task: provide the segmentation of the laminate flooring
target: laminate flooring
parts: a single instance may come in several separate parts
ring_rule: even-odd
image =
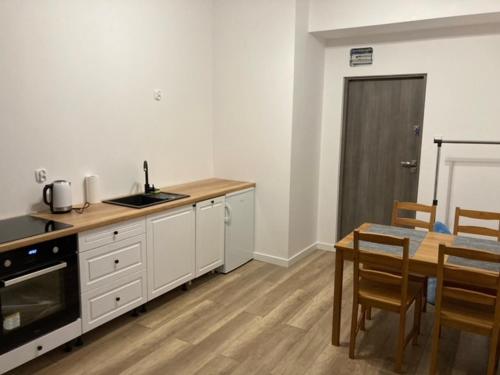
[[[84,335],[84,345],[67,354],[58,348],[10,372],[9,375],[35,374],[39,375],[76,374],[112,375],[117,374],[261,374],[392,374],[394,349],[398,325],[397,315],[374,310],[373,319],[367,323],[367,331],[358,335],[357,360],[348,359],[348,349],[352,288],[352,269],[350,263],[346,263],[342,317],[341,347],[330,345],[334,267],[334,253],[316,250],[290,267],[284,268],[254,260],[227,275],[210,274],[195,280],[188,291],[179,288],[148,303],[147,312],[137,317],[126,314]],[[446,374],[481,374],[486,372],[488,342],[486,338],[443,328],[440,358],[440,372]],[[405,371],[409,374],[428,374],[434,308],[429,307],[422,320],[422,333],[416,346],[408,345],[405,358]]]

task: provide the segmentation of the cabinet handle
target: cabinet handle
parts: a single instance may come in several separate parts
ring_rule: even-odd
[[[39,351],[43,350],[43,346],[42,345],[38,345],[40,346],[37,346],[37,350]]]
[[[119,264],[119,260],[117,259],[115,260],[114,261],[115,264]]]
[[[119,234],[119,232],[118,231],[114,231],[113,233],[115,236]]]
[[[116,297],[116,301],[119,302],[121,298],[120,297]]]
[[[226,201],[225,208],[227,212],[227,217],[226,215],[224,219],[226,224],[231,222],[232,214],[232,210],[230,205]]]
[[[216,202],[213,200],[212,199],[211,204],[214,204]]]

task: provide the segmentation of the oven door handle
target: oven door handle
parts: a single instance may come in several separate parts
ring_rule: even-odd
[[[56,265],[39,270],[34,272],[28,273],[28,274],[11,279],[7,280],[2,280],[3,287],[6,287],[14,285],[46,274],[62,269],[68,267],[67,262],[61,262],[57,264]]]

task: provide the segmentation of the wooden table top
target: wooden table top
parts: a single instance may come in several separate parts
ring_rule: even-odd
[[[455,236],[447,234],[432,232],[427,232],[415,254],[410,260],[410,270],[417,273],[430,276],[435,276],[438,259],[438,254],[439,244],[444,244],[451,246],[453,243]],[[352,252],[353,234],[352,232],[335,244],[335,249],[342,251],[346,260],[352,260]],[[374,224],[371,223],[363,223],[358,230],[370,232],[369,228]]]
[[[216,178],[212,178],[159,189],[162,191],[186,194],[190,195],[190,197],[145,208],[137,209],[102,203],[93,204],[81,214],[79,214],[73,211],[65,214],[52,214],[48,212],[33,213],[32,215],[38,217],[61,222],[72,225],[70,228],[0,244],[0,253],[24,246],[28,246],[37,243],[88,230],[122,221],[145,216],[150,214],[168,210],[223,195],[233,192],[249,188],[256,187],[255,183],[229,180]]]

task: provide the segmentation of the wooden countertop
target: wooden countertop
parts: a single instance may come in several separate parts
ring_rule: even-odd
[[[0,244],[0,253],[14,249],[76,233],[126,220],[145,216],[151,214],[190,204],[233,192],[253,187],[255,187],[255,183],[229,180],[216,178],[211,178],[173,186],[160,188],[161,191],[188,194],[190,197],[145,208],[137,209],[102,203],[93,204],[81,214],[74,212],[63,214],[53,214],[46,212],[34,213],[31,215],[51,220],[57,221],[72,225],[70,228]]]

